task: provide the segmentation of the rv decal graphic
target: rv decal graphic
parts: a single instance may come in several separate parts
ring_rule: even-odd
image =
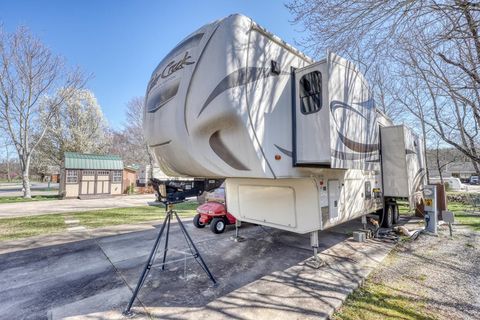
[[[172,60],[172,61],[168,63],[161,73],[155,73],[152,77],[148,85],[147,90],[147,96],[153,88],[157,85],[160,78],[166,78],[174,73],[179,70],[183,69],[185,65],[190,65],[195,63],[195,61],[190,61],[191,57],[187,51],[181,60],[177,62],[178,61]],[[178,85],[177,88],[178,90]]]
[[[150,148],[152,148],[166,145],[170,143],[172,141],[170,140],[160,143],[152,145],[149,145]]]
[[[351,111],[357,114],[363,118],[366,119],[364,115],[359,111],[351,106],[345,103],[340,101],[335,100],[331,102],[330,107],[330,108],[332,115],[334,114],[335,110],[339,109],[343,109]],[[360,103],[354,103],[360,105],[362,104]]]
[[[227,145],[222,141],[220,135],[220,131],[216,131],[210,136],[209,141],[210,146],[217,156],[220,158],[231,167],[238,170],[245,171],[250,171],[250,169],[243,164],[229,149]]]
[[[339,151],[340,150],[331,149],[331,152],[332,156],[338,159],[343,160],[364,160],[369,157],[373,156],[372,154],[360,153],[350,153]],[[372,162],[379,162],[379,158],[376,158],[367,160],[365,161]]]
[[[330,111],[334,120],[337,129],[336,130],[340,139],[345,146],[351,150],[360,153],[367,154],[375,152],[379,150],[379,146],[378,143],[371,144],[355,141],[350,139],[340,132],[339,127],[337,120],[335,116],[335,110],[340,109],[347,110],[356,114],[362,118],[367,122],[367,128],[370,128],[370,123],[372,119],[369,116],[368,118],[360,111],[350,105],[338,100],[333,100],[330,104]],[[339,159],[344,160],[359,160],[363,158],[348,157],[346,153],[338,154],[338,150],[332,150],[332,156]],[[373,108],[373,100],[369,99],[364,102],[352,103],[368,109]]]
[[[275,144],[274,145],[278,150],[284,154],[289,157],[292,157],[292,151],[289,151]]]
[[[354,141],[346,137],[339,132],[338,133],[338,134],[340,138],[344,145],[348,147],[350,149],[356,152],[363,153],[371,153],[379,150],[379,145],[377,144],[366,144]]]
[[[195,61],[189,61],[191,58],[188,51],[186,51],[184,57],[179,61],[172,60],[170,63],[168,63],[164,69],[161,74],[161,78],[165,78],[169,76],[179,70],[184,68],[185,65],[190,65],[195,63]]]
[[[231,73],[221,80],[215,88],[208,97],[197,116],[198,117],[217,96],[228,89],[244,85],[251,82],[254,82],[260,79],[265,78],[276,75],[277,74],[272,73],[270,68],[249,67],[245,68],[239,69]],[[289,73],[281,71],[279,75],[289,75]]]

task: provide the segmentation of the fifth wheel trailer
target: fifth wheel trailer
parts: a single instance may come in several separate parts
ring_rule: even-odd
[[[300,233],[323,230],[355,218],[386,209],[386,224],[392,223],[395,199],[399,197],[415,200],[418,196],[424,177],[424,161],[421,140],[404,126],[396,126],[376,108],[367,81],[354,64],[331,52],[323,60],[315,61],[267,31],[247,17],[235,14],[202,27],[182,40],[159,64],[153,73],[147,88],[144,117],[144,128],[147,141],[160,167],[167,175],[210,178],[225,178],[227,208],[239,220]]]

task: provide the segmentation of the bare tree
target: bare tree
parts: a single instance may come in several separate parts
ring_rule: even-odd
[[[382,101],[393,102],[391,109],[402,109],[410,112],[420,124],[424,136],[429,129],[444,141],[457,149],[471,160],[477,168],[480,161],[478,150],[479,139],[478,130],[480,123],[480,39],[479,35],[480,3],[464,0],[430,1],[394,1],[292,0],[287,6],[294,15],[294,22],[303,25],[309,34],[299,42],[314,55],[319,55],[327,49],[332,49],[357,62],[374,85],[376,100],[385,105]],[[380,79],[376,78],[379,69],[384,77]],[[386,78],[390,78],[389,82],[381,82]]]
[[[7,133],[15,148],[21,166],[24,197],[31,198],[29,175],[32,156],[45,135],[51,120],[59,106],[75,92],[74,88],[83,85],[83,79],[78,71],[72,72],[66,71],[64,63],[60,57],[55,55],[38,39],[33,36],[27,29],[22,27],[15,32],[10,34],[0,29],[0,124]],[[40,117],[41,110],[51,110],[44,117]],[[63,88],[62,94],[55,94],[59,88]]]
[[[0,159],[3,158],[0,169],[0,172],[4,173],[6,178],[8,182],[11,182],[12,176],[12,166],[10,157],[11,151],[11,144],[6,133],[6,132],[1,131],[0,134],[0,155],[4,154],[3,155]]]
[[[124,159],[131,163],[140,164],[148,163],[150,166],[150,175],[152,177],[154,160],[146,142],[143,131],[143,123],[144,101],[144,97],[134,97],[126,104],[126,121],[122,130],[113,133],[112,151],[121,154]]]

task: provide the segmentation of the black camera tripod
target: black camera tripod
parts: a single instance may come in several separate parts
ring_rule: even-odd
[[[173,208],[174,203],[165,203],[166,207],[166,216],[156,239],[154,245],[135,289],[127,307],[123,313],[126,316],[132,316],[133,314],[131,308],[151,269],[154,262],[157,251],[163,234],[166,227],[166,232],[165,245],[163,255],[163,260],[161,266],[162,270],[164,270],[168,250],[170,226],[172,217],[174,215],[189,247],[193,258],[195,258],[201,267],[205,272],[213,283],[215,286],[216,281],[199,252],[193,241],[182,222],[177,213]]]

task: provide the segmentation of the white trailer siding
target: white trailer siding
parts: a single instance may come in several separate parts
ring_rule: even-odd
[[[384,174],[383,180],[384,186],[384,196],[393,197],[409,198],[412,205],[421,195],[421,188],[425,183],[425,166],[423,146],[422,140],[418,137],[409,129],[401,124],[397,126],[383,127],[381,131],[382,167]]]
[[[353,64],[331,52],[323,61],[315,62],[242,15],[233,15],[204,26],[186,38],[161,62],[152,75],[146,94],[145,125],[146,138],[161,168],[167,175],[212,178],[226,178],[226,200],[228,209],[237,219],[301,233],[328,228],[382,208],[383,202],[379,192],[373,194],[373,189],[382,190],[378,138],[380,125],[388,125],[388,119],[376,111],[366,80]]]

